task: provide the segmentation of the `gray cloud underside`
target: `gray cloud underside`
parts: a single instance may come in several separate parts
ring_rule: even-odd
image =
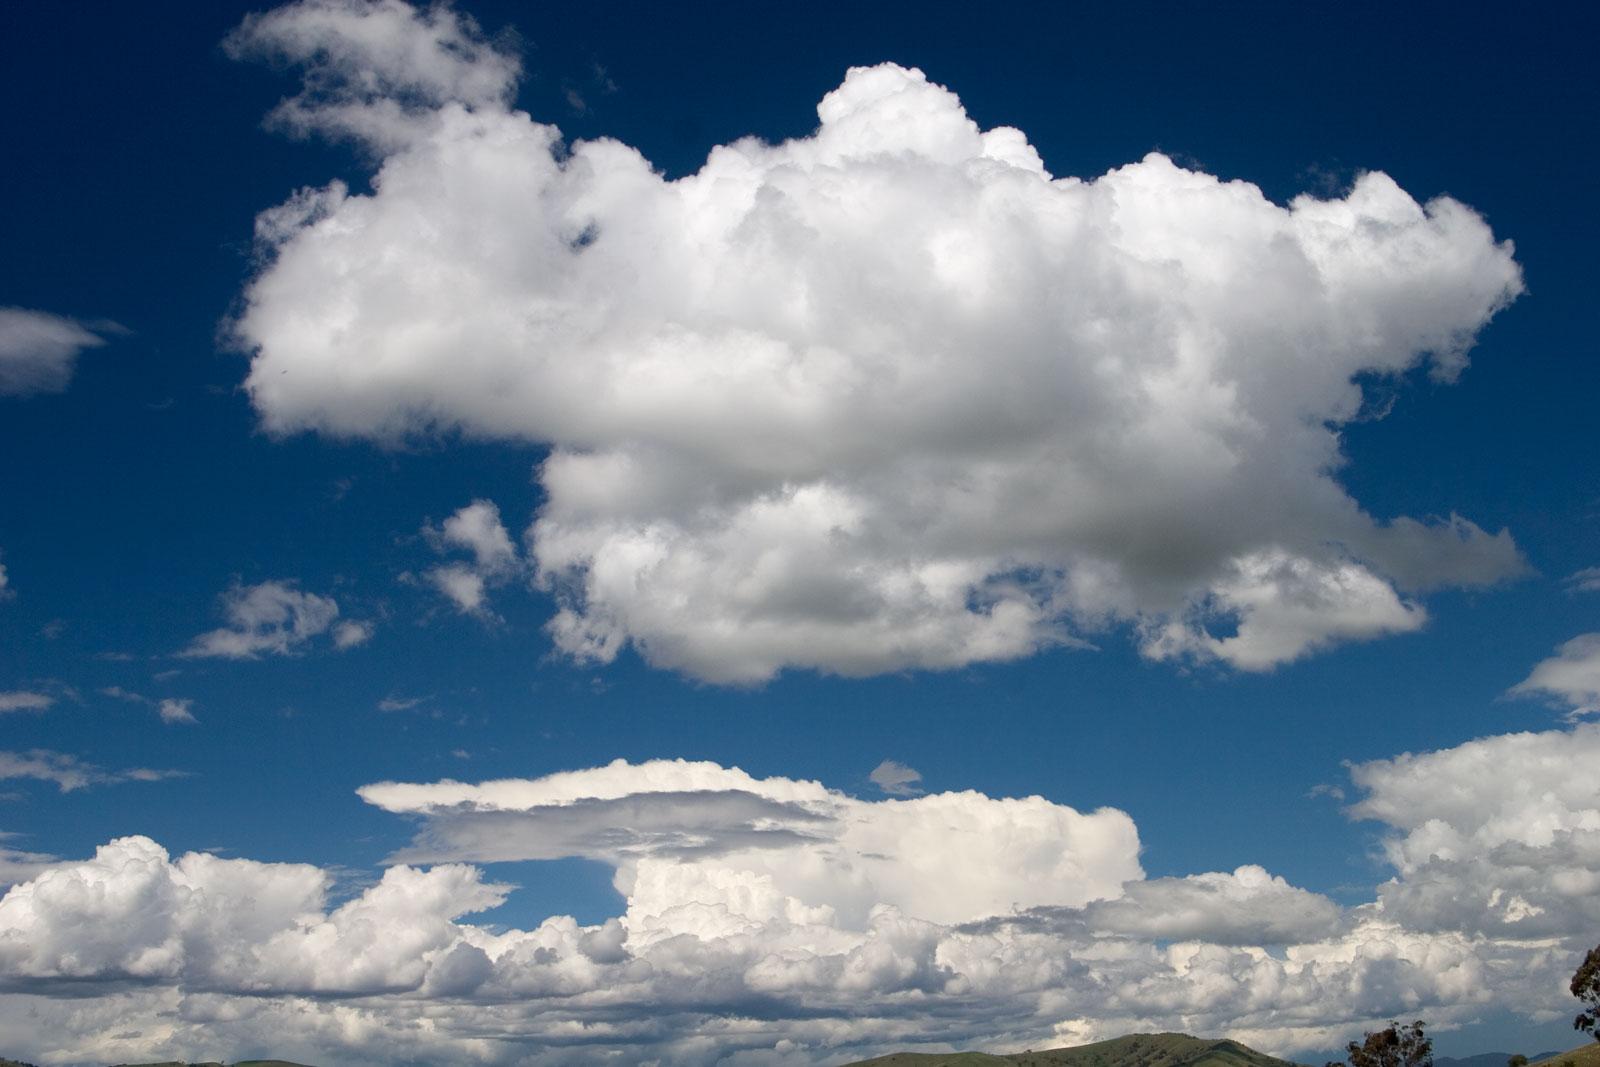
[[[779,802],[740,791],[659,792],[611,799],[586,798],[564,806],[520,811],[481,811],[467,807],[433,811],[413,844],[390,858],[393,862],[434,863],[445,859],[478,862],[579,857],[616,862],[629,855],[664,855],[690,857],[754,848],[782,848],[813,838],[804,828],[827,823],[829,817],[796,804]]]

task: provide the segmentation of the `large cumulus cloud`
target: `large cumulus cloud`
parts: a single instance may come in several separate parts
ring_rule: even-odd
[[[717,682],[755,682],[794,666],[852,675],[1010,659],[1112,627],[1131,627],[1145,652],[1263,670],[1336,642],[1418,629],[1427,618],[1416,594],[1436,585],[1492,583],[1523,566],[1512,540],[1460,518],[1371,517],[1338,485],[1339,427],[1362,411],[1357,376],[1394,376],[1425,364],[1439,380],[1457,376],[1479,329],[1523,288],[1511,251],[1472,210],[1447,197],[1420,203],[1380,172],[1364,174],[1342,198],[1273,203],[1254,186],[1181,167],[1158,153],[1090,180],[1052,176],[1019,129],[980,129],[952,92],[899,65],[853,69],[819,105],[816,133],[777,145],[749,139],[713,148],[700,170],[669,181],[632,147],[609,139],[573,143],[509,105],[519,65],[461,13],[353,0],[309,0],[246,23],[231,48],[303,66],[306,84],[278,113],[295,130],[358,139],[380,160],[368,193],[337,183],[300,192],[257,222],[269,260],[247,289],[235,333],[253,357],[247,387],[266,428],[388,440],[448,431],[549,445],[539,476],[545,499],[527,538],[538,581],[560,601],[549,632],[568,655],[605,662],[630,644],[653,663]]]
[[[1584,835],[1600,829],[1600,797],[1592,773],[1600,724],[1565,731],[1509,735],[1357,766],[1355,816],[1383,821],[1394,874],[1370,903],[1348,908],[1254,867],[1146,880],[1132,821],[1113,809],[1084,814],[1037,797],[1005,799],[970,792],[865,801],[802,779],[760,778],[715,764],[665,760],[490,782],[377,783],[361,791],[369,802],[423,822],[408,858],[352,899],[334,901],[329,873],[310,866],[169,853],[144,837],[114,840],[84,862],[45,858],[0,904],[0,1040],[47,1063],[273,1052],[312,1062],[581,1064],[606,1062],[822,1064],[901,1045],[1039,1047],[1159,1028],[1232,1036],[1281,1054],[1330,1047],[1399,1013],[1450,1026],[1502,1008],[1547,1020],[1567,1001],[1563,984],[1592,935],[1600,855]],[[625,903],[620,916],[588,926],[558,914],[526,929],[473,920],[512,891],[461,859],[552,858],[583,855],[613,866]]]

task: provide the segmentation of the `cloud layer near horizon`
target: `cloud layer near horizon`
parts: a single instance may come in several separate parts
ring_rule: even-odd
[[[546,499],[527,537],[535,579],[559,599],[551,637],[576,659],[608,661],[630,644],[651,663],[715,682],[756,683],[790,667],[853,675],[1011,659],[1117,627],[1132,627],[1145,654],[1264,670],[1338,642],[1416,630],[1427,618],[1415,595],[1433,586],[1489,584],[1524,569],[1509,533],[1489,534],[1468,520],[1368,516],[1338,485],[1339,427],[1363,409],[1356,376],[1395,376],[1425,364],[1439,380],[1458,375],[1479,328],[1523,289],[1513,254],[1468,207],[1445,197],[1421,205],[1381,172],[1366,173],[1343,198],[1274,204],[1252,185],[1182,168],[1158,153],[1089,181],[1050,175],[1021,130],[978,128],[952,92],[894,64],[854,69],[819,105],[815,134],[776,145],[749,139],[713,148],[700,171],[668,181],[631,147],[609,139],[572,143],[510,106],[519,65],[452,9],[311,0],[250,19],[230,40],[231,51],[302,66],[306,87],[276,112],[290,130],[359,140],[381,160],[369,194],[336,183],[302,192],[257,220],[268,263],[248,287],[235,334],[254,355],[247,387],[266,429],[393,441],[438,432],[550,445],[539,475]],[[459,563],[431,577],[464,611],[481,609],[483,577]]]
[[[1384,822],[1394,876],[1370,903],[1348,909],[1257,868],[1145,879],[1132,820],[1111,808],[1085,814],[1037,797],[1004,800],[970,792],[865,801],[808,781],[756,777],[711,763],[656,761],[485,783],[378,783],[361,790],[368,802],[423,821],[411,860],[449,860],[426,869],[407,862],[344,903],[332,902],[330,874],[311,866],[169,853],[145,837],[114,840],[85,862],[33,856],[0,904],[0,974],[54,1029],[19,1014],[22,998],[0,998],[0,1041],[27,1050],[46,1032],[59,1036],[58,1058],[106,1059],[208,1048],[270,1048],[280,1055],[347,1062],[604,1063],[618,1047],[659,1064],[824,1063],[884,1045],[1066,1044],[1149,1028],[1229,1035],[1279,1053],[1327,1047],[1401,1011],[1447,1026],[1495,1008],[1546,1019],[1566,1009],[1562,984],[1600,919],[1600,795],[1590,771],[1600,754],[1600,724],[1481,739],[1447,750],[1361,764],[1351,774],[1363,794],[1351,814]],[[610,863],[626,905],[621,916],[588,927],[560,915],[523,930],[465,920],[500,904],[511,891],[460,859],[490,861],[568,856]]]

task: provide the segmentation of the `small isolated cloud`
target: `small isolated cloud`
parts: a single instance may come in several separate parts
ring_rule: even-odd
[[[487,601],[488,590],[524,572],[525,566],[501,518],[497,505],[488,500],[476,500],[456,511],[438,528],[423,526],[423,536],[437,552],[464,551],[471,554],[471,560],[441,564],[425,572],[425,578],[454,604],[459,612],[489,620],[494,618]]]
[[[104,340],[100,335],[69,319],[49,313],[12,307],[0,307],[0,396],[26,396],[64,391],[70,383],[77,357],[82,350],[104,344]]]
[[[222,607],[227,626],[198,635],[180,655],[188,657],[211,657],[251,660],[263,654],[292,655],[303,651],[312,639],[334,628],[340,609],[334,599],[301,591],[294,582],[268,581],[249,586],[236,585],[222,595]],[[355,622],[353,632],[335,630],[333,643],[341,650],[363,642],[370,633],[370,624]]]
[[[1346,798],[1346,793],[1342,787],[1328,783],[1320,783],[1313,786],[1306,794],[1307,799],[1314,799],[1322,797],[1327,797],[1341,804]]]
[[[48,709],[55,703],[55,697],[32,691],[20,690],[18,691],[0,691],[0,713],[20,711],[40,711]]]
[[[98,690],[103,696],[151,708],[156,711],[162,722],[170,724],[193,724],[198,721],[192,714],[193,700],[186,698],[165,698],[157,700],[119,686],[111,686]]]
[[[378,710],[385,712],[394,712],[410,710],[426,702],[430,697],[401,697],[390,695],[380,700],[377,705]]]
[[[157,710],[162,722],[170,724],[194,724],[198,721],[192,713],[193,699],[184,699],[168,698],[160,701]]]
[[[917,785],[922,779],[920,772],[900,762],[890,759],[885,759],[870,773],[869,778],[884,793],[896,796],[910,796],[919,794],[923,790]]]
[[[1588,567],[1575,572],[1564,580],[1564,585],[1569,592],[1600,592],[1600,567]]]
[[[334,626],[332,636],[335,649],[344,650],[364,644],[371,639],[375,631],[374,625],[370,621],[344,620]]]
[[[1567,706],[1573,717],[1600,712],[1600,633],[1586,633],[1578,636],[1562,644],[1553,656],[1538,663],[1528,677],[1509,690],[1510,695],[1543,695]]]
[[[69,792],[95,785],[106,785],[132,781],[154,781],[183,776],[182,772],[142,768],[108,771],[71,755],[44,749],[35,749],[24,752],[0,751],[0,780],[15,779],[30,779],[54,783],[61,792]]]
[[[432,568],[426,572],[426,579],[456,606],[457,610],[465,614],[482,615],[486,613],[486,584],[483,577],[464,564],[454,563]]]
[[[1420,629],[1428,589],[1501,582],[1527,570],[1513,538],[1458,516],[1425,520],[1368,514],[1343,486],[1341,427],[1372,414],[1361,381],[1385,388],[1419,367],[1445,383],[1461,374],[1479,330],[1524,290],[1513,252],[1471,208],[1446,196],[1420,202],[1381,171],[1367,171],[1342,195],[1273,201],[1254,185],[1183,167],[1158,152],[1096,176],[1053,175],[1021,129],[979,127],[954,91],[896,63],[853,68],[817,103],[814,133],[774,145],[751,137],[712,148],[702,169],[675,179],[615,138],[573,142],[511,105],[520,67],[510,51],[452,8],[310,0],[245,21],[229,50],[304,69],[303,88],[275,113],[290,130],[361,141],[378,163],[370,186],[306,189],[257,218],[263,266],[245,290],[232,332],[253,359],[246,387],[265,430],[399,441],[432,434],[547,445],[525,565],[558,604],[548,632],[564,655],[606,663],[631,646],[649,663],[716,683],[757,684],[789,668],[852,676],[1013,660],[1120,628],[1152,659],[1206,660],[1257,672],[1342,644]],[[481,615],[514,553],[491,505],[476,501],[439,535],[471,556],[427,575],[461,612]]]

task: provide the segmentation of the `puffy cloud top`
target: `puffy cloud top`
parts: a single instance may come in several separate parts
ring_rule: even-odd
[[[1513,936],[1547,936],[1600,925],[1600,782],[1593,770],[1600,757],[1600,723],[1586,723],[1567,731],[1510,734],[1472,741],[1448,750],[1366,763],[1352,768],[1352,778],[1369,793],[1349,810],[1355,816],[1382,820],[1393,829],[1384,848],[1399,875],[1380,892],[1387,910],[1420,928],[1495,932]]]

